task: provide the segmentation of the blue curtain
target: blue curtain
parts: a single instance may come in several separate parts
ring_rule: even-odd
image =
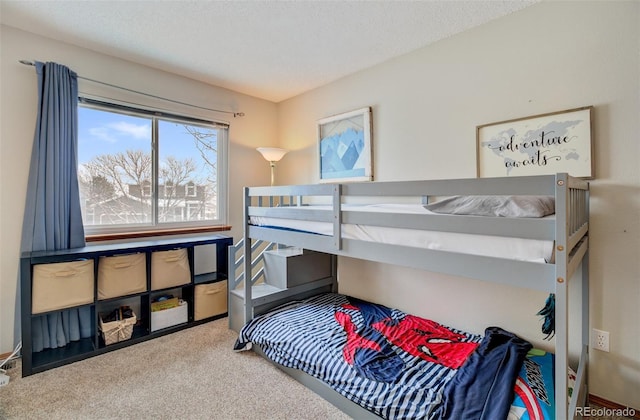
[[[77,75],[67,67],[54,63],[35,62],[38,90],[38,111],[30,166],[22,241],[22,251],[59,250],[85,246],[84,230],[81,215],[77,175],[77,108],[78,96]],[[32,351],[65,346],[68,342],[91,336],[91,317],[89,308],[61,311],[35,318],[32,322]]]

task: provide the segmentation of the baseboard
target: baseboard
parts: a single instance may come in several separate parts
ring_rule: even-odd
[[[10,352],[6,353],[0,354],[0,362],[4,360],[10,356],[11,356],[12,352]]]
[[[633,411],[633,416],[629,415],[631,418],[640,420],[640,410],[631,407],[627,407],[618,403],[613,402],[598,396],[589,393],[589,403],[602,407],[606,409],[615,410],[623,410],[627,409],[627,411]]]

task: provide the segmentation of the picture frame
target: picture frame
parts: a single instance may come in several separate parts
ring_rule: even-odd
[[[594,178],[593,127],[593,105],[578,108],[481,125],[476,127],[477,177],[524,176],[550,174],[565,172],[574,177],[589,179]]]
[[[323,183],[336,182],[373,181],[372,162],[372,125],[371,106],[359,109],[321,119],[317,121],[319,182]]]

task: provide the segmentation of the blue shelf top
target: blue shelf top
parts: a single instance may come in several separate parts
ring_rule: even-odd
[[[211,234],[198,236],[151,240],[122,243],[123,242],[95,245],[89,245],[80,248],[49,251],[35,251],[22,253],[22,258],[46,258],[59,256],[68,259],[76,257],[91,258],[97,256],[122,254],[136,252],[158,251],[212,244],[218,244],[224,246],[232,245],[233,242],[232,237],[221,234]]]

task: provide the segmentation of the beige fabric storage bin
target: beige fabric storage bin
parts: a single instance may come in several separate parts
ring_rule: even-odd
[[[222,314],[227,312],[227,280],[214,283],[197,285],[196,284],[194,295],[194,320],[199,320]]]
[[[146,258],[144,253],[131,254],[102,257],[99,258],[98,267],[98,299],[105,299],[138,293],[146,291]]]
[[[187,248],[174,250],[153,252],[151,258],[151,290],[157,290],[187,284],[191,282],[191,273],[189,265]]]
[[[32,313],[35,314],[92,303],[94,299],[94,259],[77,261],[34,265],[32,283]]]
[[[153,312],[151,312],[151,332],[188,322],[188,303],[182,300],[180,305],[176,307]]]

